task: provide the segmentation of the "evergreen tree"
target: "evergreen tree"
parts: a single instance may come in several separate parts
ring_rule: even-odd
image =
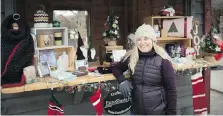
[[[203,41],[202,43],[201,41],[201,48],[204,52],[213,53],[217,53],[221,51],[220,48],[216,43],[216,38],[213,37],[217,34],[217,31],[215,27],[214,29],[213,25],[208,35],[206,35]]]
[[[119,33],[118,18],[117,16],[114,16],[113,11],[110,13],[110,16],[108,16],[107,20],[104,25],[105,29],[104,33],[103,34],[103,38],[116,39],[118,39],[120,37]]]

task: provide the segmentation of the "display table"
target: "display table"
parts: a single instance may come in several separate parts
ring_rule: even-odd
[[[78,78],[76,80],[67,82],[59,81],[57,79],[50,77],[38,78],[38,82],[31,84],[26,84],[20,87],[4,88],[1,89],[3,95],[4,94],[23,93],[47,89],[62,87],[69,86],[74,86],[91,83],[95,83],[109,81],[116,80],[112,74],[106,74],[102,76],[92,76],[88,75],[80,77],[76,77]],[[190,80],[191,75],[187,74],[183,74],[185,75],[176,76],[177,94],[178,98],[177,99],[178,106],[177,104],[177,114],[183,115],[184,114],[193,114],[192,90],[191,79]],[[174,67],[176,71],[178,70],[182,70],[196,68],[203,68],[203,76],[205,83],[205,90],[208,113],[210,113],[210,68],[208,67],[217,65],[217,62],[208,62],[203,59],[196,59],[194,64],[180,65],[173,64]]]
[[[57,79],[50,77],[48,77],[38,78],[38,82],[30,84],[26,84],[22,86],[18,87],[6,88],[2,88],[1,91],[2,93],[7,94],[24,92],[29,91],[33,91],[38,90],[55,88],[60,87],[69,86],[73,86],[82,84],[86,84],[91,83],[108,81],[112,80],[116,80],[114,76],[111,74],[106,74],[102,76],[92,76],[88,75],[80,77],[78,77],[73,81],[66,82],[57,80]],[[196,68],[209,67],[218,65],[217,64],[217,62],[207,62],[206,60],[200,59],[196,59],[194,64],[179,65],[173,64],[174,69],[177,70],[182,70]]]

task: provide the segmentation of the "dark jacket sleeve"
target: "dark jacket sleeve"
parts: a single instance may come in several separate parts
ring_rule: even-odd
[[[112,69],[112,72],[115,77],[119,83],[120,83],[126,80],[125,76],[123,74],[127,69],[128,71],[128,61],[127,60],[125,61],[121,61],[115,64]]]
[[[167,107],[167,115],[175,115],[176,113],[177,97],[176,91],[175,76],[174,70],[172,65],[171,62],[165,59],[163,59],[162,66],[162,72],[163,80],[164,88],[166,93]]]

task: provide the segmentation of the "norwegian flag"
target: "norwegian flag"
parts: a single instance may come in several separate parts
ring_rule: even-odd
[[[193,96],[193,102],[194,110],[194,114],[207,114],[207,106],[206,99],[205,90],[205,86],[204,79],[203,79],[201,71],[197,73],[193,75],[192,74],[191,80],[192,80]]]

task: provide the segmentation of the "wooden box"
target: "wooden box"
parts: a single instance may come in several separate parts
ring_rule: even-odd
[[[163,21],[164,19],[168,20],[167,19],[171,20],[173,19],[186,18],[183,16],[153,16],[146,18],[149,20],[145,20],[144,23],[151,25],[153,27],[154,27],[155,21],[156,19],[159,23],[160,26],[161,24],[161,37],[159,38],[157,38],[157,44],[163,47],[164,49],[165,47],[165,45],[168,44],[181,44],[185,46],[183,47],[191,47],[191,43],[192,39],[188,38],[178,37],[168,37],[168,33],[167,35],[168,30],[165,28],[163,28],[162,23],[163,25]]]
[[[67,56],[68,54],[69,64],[68,71],[70,72],[74,72],[75,70],[75,61],[76,51],[73,46],[52,46],[50,47],[40,48],[36,48],[36,54],[37,52],[36,57],[37,59],[35,64],[38,64],[40,61],[40,52],[46,50],[54,50],[55,55],[56,57],[56,61],[59,57],[59,56],[63,54],[63,52],[66,52]],[[55,67],[50,67],[53,68],[57,68]]]
[[[99,56],[100,64],[103,65],[104,59],[105,54],[110,53],[112,53],[112,50],[122,50],[123,48],[123,46],[106,46],[103,45],[99,46]]]

